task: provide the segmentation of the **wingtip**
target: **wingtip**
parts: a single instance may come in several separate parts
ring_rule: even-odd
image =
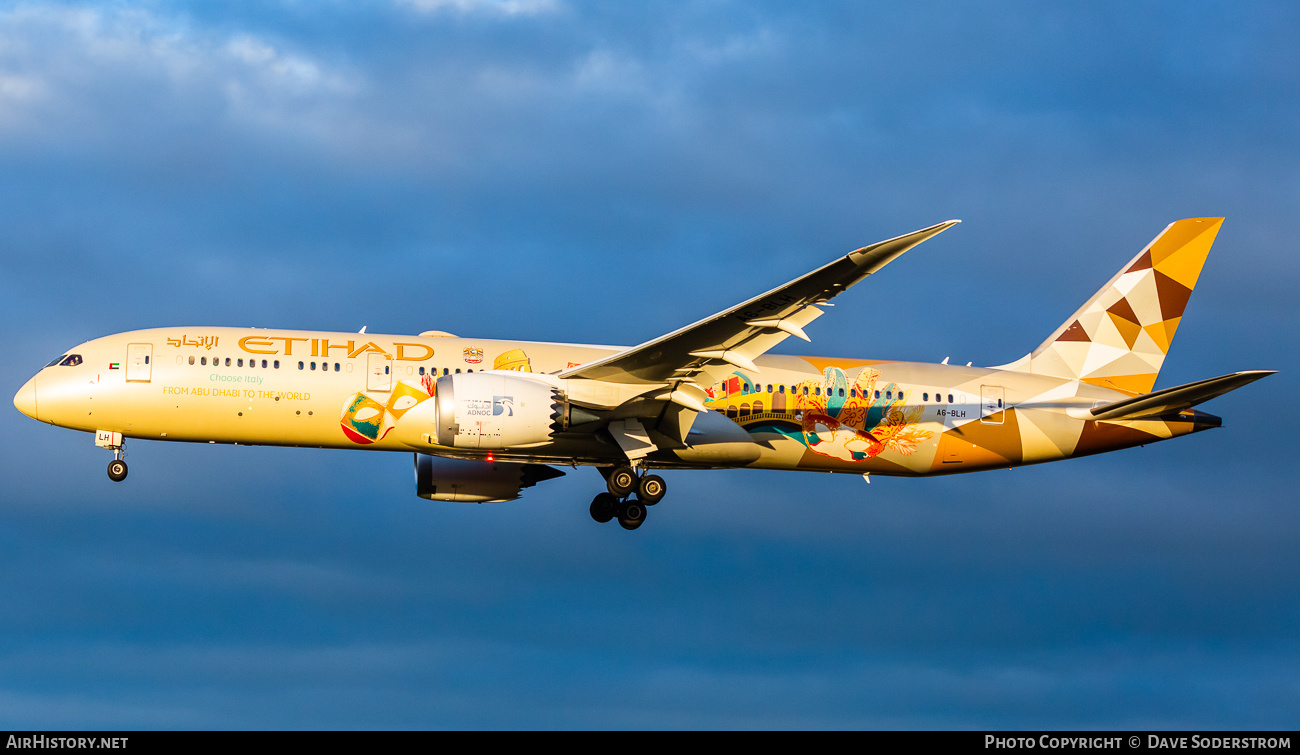
[[[944,231],[953,226],[962,222],[960,219],[950,219],[916,231],[909,235],[924,234],[933,235]]]

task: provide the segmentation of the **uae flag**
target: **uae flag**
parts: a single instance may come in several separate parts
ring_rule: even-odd
[[[119,369],[119,364],[121,363],[114,362],[109,364],[108,369],[112,370],[116,370]]]

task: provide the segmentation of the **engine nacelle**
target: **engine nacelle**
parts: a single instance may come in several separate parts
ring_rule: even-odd
[[[417,496],[430,500],[477,503],[510,501],[518,498],[523,488],[530,487],[543,480],[563,476],[564,472],[545,465],[453,459],[416,453],[415,458]]]
[[[436,385],[436,439],[439,445],[458,448],[489,449],[521,448],[540,445],[550,442],[554,434],[568,426],[568,407],[557,381],[553,383],[543,376],[529,376],[525,373],[480,372],[448,375],[438,379]]]

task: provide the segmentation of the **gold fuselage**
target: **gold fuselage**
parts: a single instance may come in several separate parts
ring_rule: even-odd
[[[389,395],[396,385],[428,386],[428,377],[497,369],[553,374],[619,351],[621,347],[437,337],[205,327],[144,329],[90,340],[67,351],[82,358],[78,365],[44,367],[19,394],[32,405],[19,407],[41,421],[77,430],[114,432],[134,439],[403,451],[481,458],[485,451],[437,446],[425,428],[407,427],[370,440],[344,430],[348,408],[358,394]],[[738,371],[709,388],[708,408],[744,429],[758,448],[757,458],[733,459],[703,443],[654,453],[645,464],[660,467],[745,467],[903,475],[941,474],[1043,462],[1161,440],[1218,425],[1197,411],[1158,420],[1099,422],[1080,416],[1093,406],[1132,395],[1083,382],[995,369],[901,362],[767,355],[756,360],[757,374]],[[618,461],[618,446],[595,437],[493,452],[499,459],[607,465]]]

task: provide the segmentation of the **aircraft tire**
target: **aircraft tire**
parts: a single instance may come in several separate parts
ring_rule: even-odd
[[[618,513],[619,523],[625,529],[630,531],[638,528],[645,522],[647,507],[639,500],[634,498],[625,502]]]
[[[109,463],[107,470],[109,478],[115,482],[119,482],[123,480],[127,477],[128,471],[127,465],[124,461],[115,459]]]
[[[666,484],[662,478],[656,475],[646,475],[640,479],[638,486],[638,497],[648,506],[656,504],[663,498],[666,493]]]
[[[591,503],[589,511],[592,518],[597,522],[603,524],[608,522],[613,519],[618,507],[618,501],[612,494],[606,493],[601,493],[596,496]]]
[[[610,494],[617,498],[624,498],[636,490],[638,482],[637,474],[630,466],[621,465],[614,468],[610,473],[607,479],[607,487]]]

